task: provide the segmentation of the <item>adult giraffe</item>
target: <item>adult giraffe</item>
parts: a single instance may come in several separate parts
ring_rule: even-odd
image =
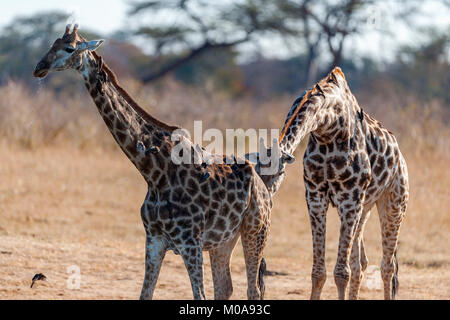
[[[102,44],[104,40],[86,41],[78,33],[77,24],[73,29],[68,25],[62,38],[58,38],[37,65],[34,73],[35,77],[44,78],[50,71],[75,70],[81,74],[87,88],[105,123],[122,150],[143,176],[148,185],[148,192],[141,210],[141,214],[146,233],[146,267],[141,299],[151,299],[166,251],[171,250],[182,256],[190,278],[194,299],[205,299],[203,285],[203,250],[209,251],[216,299],[227,299],[231,296],[232,288],[229,265],[232,251],[240,235],[242,240],[247,271],[248,289],[247,294],[249,299],[263,299],[264,283],[259,270],[269,228],[272,203],[270,194],[251,164],[247,160],[242,164],[212,164],[208,165],[188,164],[175,164],[172,160],[172,151],[183,142],[193,151],[192,143],[179,134],[177,143],[173,141],[173,134],[180,128],[164,124],[144,111],[119,84],[113,72],[94,51]]]
[[[341,221],[338,255],[334,273],[339,299],[345,299],[346,288],[350,277],[350,299],[357,299],[363,272],[367,265],[367,259],[364,251],[363,236],[364,225],[368,218],[371,208],[376,204],[378,210],[382,234],[383,257],[381,267],[381,273],[384,284],[384,299],[394,299],[398,286],[398,267],[396,255],[399,231],[406,209],[409,193],[407,166],[394,135],[361,109],[351,92],[341,69],[337,66],[330,74],[296,100],[290,110],[280,136],[280,151],[292,154],[306,135],[310,134],[304,157],[304,178],[307,202],[313,238],[313,258],[311,299],[319,299],[326,279],[325,256],[326,213],[330,203],[337,208]]]

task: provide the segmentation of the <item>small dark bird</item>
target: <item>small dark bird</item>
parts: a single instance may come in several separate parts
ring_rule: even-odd
[[[36,280],[37,281],[47,281],[47,277],[44,275],[40,273],[36,274],[32,279],[32,282],[30,288],[32,288]]]

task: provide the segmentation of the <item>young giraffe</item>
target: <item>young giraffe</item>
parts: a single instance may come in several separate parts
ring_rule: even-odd
[[[260,155],[262,154],[267,156],[266,160],[267,159],[272,160],[272,153],[275,147],[277,147],[278,141],[276,138],[272,147],[266,149],[265,145],[263,140],[260,140],[260,146],[258,152],[248,153],[245,156],[245,158],[255,165],[255,170],[260,176],[265,185],[273,198],[274,194],[275,195],[284,179],[286,174],[285,170],[287,164],[291,164],[295,162],[295,158],[293,155],[283,151],[278,150],[279,157],[278,162],[279,167],[275,172],[268,174],[262,174],[264,169],[270,169],[272,164],[270,161],[261,161]]]
[[[313,240],[313,258],[311,299],[319,299],[326,279],[325,254],[326,213],[330,203],[337,208],[341,221],[338,255],[334,273],[339,299],[345,299],[346,288],[350,277],[349,299],[357,299],[364,270],[368,266],[363,243],[363,230],[373,204],[377,205],[381,227],[383,254],[381,273],[384,284],[384,299],[394,299],[398,287],[396,250],[400,226],[405,213],[409,194],[407,167],[394,135],[361,109],[351,92],[341,69],[337,67],[325,78],[295,101],[288,115],[280,137],[280,150],[292,154],[306,135],[310,135],[304,158],[304,179]]]
[[[230,257],[237,240],[241,235],[247,271],[248,289],[247,294],[249,299],[263,299],[264,283],[259,271],[264,248],[269,230],[272,202],[269,192],[251,164],[247,161],[243,164],[212,164],[208,165],[186,164],[175,165],[171,158],[172,151],[180,143],[185,143],[193,149],[192,143],[180,135],[178,144],[172,139],[177,127],[167,125],[147,114],[127,93],[118,83],[114,74],[94,51],[102,44],[103,40],[86,42],[77,32],[78,25],[70,32],[70,24],[62,38],[58,38],[37,65],[34,73],[34,77],[45,77],[49,71],[73,69],[79,72],[105,123],[122,150],[143,176],[148,185],[148,192],[141,210],[141,215],[146,233],[146,266],[141,299],[151,299],[166,251],[171,250],[182,256],[190,278],[194,299],[204,299],[203,278],[203,251],[209,251],[216,299],[228,299],[232,293],[230,270]]]

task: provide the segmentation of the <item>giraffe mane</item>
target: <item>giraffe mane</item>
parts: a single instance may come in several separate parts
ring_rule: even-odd
[[[152,116],[148,113],[141,107],[139,105],[128,93],[119,83],[115,74],[106,63],[103,62],[102,69],[108,76],[109,81],[111,82],[118,92],[122,95],[126,102],[130,104],[130,105],[144,120],[148,121],[157,126],[161,128],[170,132],[180,129],[180,127],[176,126],[172,126],[165,123],[159,120]],[[91,51],[94,57],[98,62],[101,58],[95,51]]]
[[[279,141],[282,141],[292,123],[300,111],[309,101],[310,97],[314,94],[318,93],[324,96],[324,92],[322,90],[323,86],[331,82],[338,86],[336,78],[336,74],[341,76],[346,83],[345,76],[340,67],[335,67],[325,78],[321,80],[313,86],[313,88],[308,90],[303,96],[303,97],[289,119],[287,120],[282,132],[280,133]],[[298,100],[293,103],[296,104]]]
[[[283,141],[282,140],[286,134],[288,129],[292,123],[299,112],[299,111],[306,103],[309,99],[311,95],[311,91],[314,90],[313,88],[312,90],[308,90],[303,96],[303,97],[289,119],[287,121],[285,125],[281,134],[280,133],[279,141]]]

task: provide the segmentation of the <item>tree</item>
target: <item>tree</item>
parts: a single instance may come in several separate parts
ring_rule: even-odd
[[[284,20],[283,12],[278,9],[277,1],[265,0],[253,0],[214,2],[199,0],[157,0],[133,3],[130,15],[136,15],[150,10],[152,14],[151,24],[137,28],[135,33],[140,36],[144,36],[153,40],[157,63],[162,54],[175,51],[182,52],[177,58],[165,63],[157,70],[151,72],[142,78],[143,82],[150,82],[160,78],[190,61],[209,51],[234,48],[238,45],[254,41],[259,37],[270,34],[275,35],[292,36],[298,34],[297,30],[290,27],[289,22]]]
[[[361,11],[365,10],[368,6],[373,4],[374,0],[351,0],[341,1],[334,4],[329,1],[318,1],[304,0],[299,6],[303,22],[303,33],[308,50],[308,60],[306,68],[306,81],[305,86],[309,86],[311,83],[315,82],[318,76],[318,69],[315,64],[318,57],[318,49],[323,40],[332,58],[326,69],[321,71],[326,73],[334,67],[340,65],[343,57],[343,52],[345,40],[350,36],[359,32],[364,24],[365,17],[360,15]]]
[[[391,77],[395,79],[398,84],[407,90],[415,92],[423,101],[428,102],[434,99],[440,99],[445,102],[446,106],[450,105],[450,41],[449,30],[440,32],[435,29],[429,29],[422,31],[428,41],[412,46],[404,46],[400,48],[395,63],[389,68]]]
[[[134,15],[151,10],[153,24],[139,28],[135,34],[147,37],[153,40],[156,56],[158,57],[168,50],[182,50],[184,54],[146,75],[142,80],[149,82],[161,77],[199,56],[203,52],[216,49],[231,48],[243,43],[256,42],[262,38],[279,37],[285,40],[305,44],[307,60],[304,72],[304,82],[296,85],[304,87],[313,82],[320,76],[316,62],[319,57],[319,49],[325,45],[327,50],[331,55],[331,61],[325,69],[327,71],[342,61],[345,39],[360,32],[364,27],[367,17],[363,14],[369,6],[374,4],[375,0],[347,0],[341,1],[319,0],[254,0],[228,1],[220,4],[197,0],[159,0],[134,3],[130,13]],[[165,17],[161,21],[156,18],[159,14]]]
[[[301,36],[300,40],[305,44],[306,48],[305,53],[307,57],[303,87],[307,87],[329,72],[331,69],[342,64],[345,44],[349,37],[361,35],[368,31],[368,28],[373,28],[370,22],[372,10],[378,10],[380,6],[392,5],[396,1],[384,0],[383,2],[378,0],[342,0],[338,1],[326,0],[287,0],[278,2],[284,15],[293,21],[297,20],[296,26],[300,31]],[[401,10],[395,13],[390,12],[389,14],[398,18],[398,21],[405,20],[409,18],[418,11],[418,3],[416,2],[402,4]],[[320,51],[328,53],[330,57],[326,67],[318,68],[317,63],[318,60],[326,61]],[[389,30],[384,29],[380,29],[384,34],[388,34]]]
[[[396,0],[242,0],[217,1],[192,0],[147,0],[133,3],[130,13],[136,15],[147,13],[151,23],[137,27],[136,34],[150,39],[156,56],[154,65],[161,65],[158,69],[152,70],[142,78],[146,83],[160,78],[198,57],[208,51],[234,48],[243,44],[257,44],[262,40],[271,40],[276,37],[284,40],[288,47],[295,47],[298,51],[291,50],[292,55],[306,55],[307,59],[305,68],[297,72],[304,72],[303,82],[296,85],[303,88],[309,86],[335,66],[342,63],[346,44],[349,38],[359,36],[374,28],[370,23],[372,9],[378,10],[383,9],[382,14],[395,18],[397,23],[402,21],[410,24],[409,19],[419,12],[422,2],[416,1],[400,3]],[[169,61],[160,57],[170,53],[173,59]],[[382,28],[378,30],[388,35],[390,31]],[[325,64],[321,69],[318,65],[319,59]]]

